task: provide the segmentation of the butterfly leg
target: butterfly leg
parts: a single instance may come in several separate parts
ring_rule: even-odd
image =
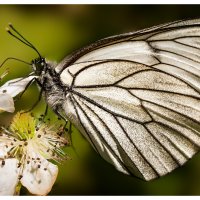
[[[69,143],[70,145],[77,157],[79,157],[79,156],[74,146],[74,144],[72,138],[72,124],[69,120],[69,124],[68,133]]]
[[[43,114],[40,115],[42,123],[43,121],[44,123],[45,119],[46,115],[47,117],[48,109],[48,104],[46,104],[45,110]]]
[[[26,86],[24,90],[19,96],[16,100],[19,100],[23,95],[29,87],[36,79],[37,78],[33,78]],[[26,77],[25,76],[25,78],[26,78]]]
[[[63,119],[66,123],[67,125],[68,120],[61,114],[60,110],[60,106],[55,106],[57,107],[53,108],[54,112],[57,114],[59,118]]]
[[[42,94],[43,90],[41,88],[39,96],[37,100],[32,106],[29,110],[24,111],[23,113],[26,113],[32,111],[37,105],[41,100],[42,98]]]
[[[68,131],[69,140],[72,146],[73,146],[72,141],[72,124],[69,120],[69,127],[67,133]]]
[[[54,111],[59,117],[65,121],[65,125],[64,125],[62,133],[65,131],[67,132],[67,135],[69,139],[70,143],[71,146],[75,153],[77,154],[77,153],[74,147],[72,140],[72,123],[65,118],[61,113],[59,110],[59,106],[57,106],[54,110]],[[68,127],[70,128],[67,128],[68,123],[69,121],[69,125]]]
[[[64,117],[60,111],[60,106],[57,106],[53,109],[54,111],[57,115],[59,118],[57,119],[63,119],[65,122],[65,126],[64,124],[63,130],[69,131],[66,129],[68,122],[68,120]]]

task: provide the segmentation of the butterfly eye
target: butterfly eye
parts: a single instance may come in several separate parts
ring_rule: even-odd
[[[43,57],[40,62],[41,62],[41,66],[44,66],[45,64],[45,59]]]
[[[43,58],[36,58],[38,59],[34,59],[32,62],[32,67],[35,72],[36,75],[40,75],[44,67],[45,61],[45,59]]]

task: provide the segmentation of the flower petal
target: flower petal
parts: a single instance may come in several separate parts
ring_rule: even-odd
[[[7,82],[2,86],[0,88],[0,93],[5,93],[5,92],[13,97],[14,97],[20,93],[20,92],[24,91],[28,83],[37,76],[30,76],[26,78],[19,78],[11,80]]]
[[[13,98],[8,94],[0,94],[0,112],[3,111],[10,112],[14,112],[15,109],[14,104]]]
[[[4,144],[2,144],[4,145],[0,144],[0,159],[4,159],[6,157],[7,157],[9,150],[10,152],[11,147],[12,146],[8,146],[8,148],[6,148]],[[0,161],[1,163],[1,160]]]
[[[31,193],[37,195],[46,195],[50,192],[55,181],[57,177],[58,171],[58,167],[55,165],[49,162],[45,159],[40,156],[41,157],[35,157],[33,161],[32,158],[30,163],[27,162],[23,171],[23,176],[21,180],[22,185],[26,187],[29,191]]]
[[[1,134],[0,137],[0,159],[4,159],[8,157],[8,153],[11,149],[12,148],[15,146],[10,144],[13,144],[13,139],[14,139],[13,137],[8,135],[4,133],[4,132],[3,130],[0,134]]]
[[[16,186],[17,186],[19,179],[18,181],[19,169],[17,168],[18,160],[13,158],[11,159],[7,159],[3,161],[0,161],[0,195],[14,195]]]

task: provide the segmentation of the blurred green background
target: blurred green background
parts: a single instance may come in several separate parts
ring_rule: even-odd
[[[29,62],[38,55],[32,50],[8,35],[5,30],[8,23],[12,22],[17,29],[30,41],[37,47],[42,55],[50,60],[54,60],[58,62],[68,54],[73,51],[98,39],[112,35],[132,31],[175,20],[200,17],[200,5],[96,5],[31,5],[27,6],[19,5],[0,5],[0,63],[6,58],[13,56]],[[85,139],[74,129],[72,137],[76,152],[70,147],[65,150],[72,159],[64,163],[60,168],[59,176],[50,195],[200,195],[200,155],[196,156],[183,167],[160,179],[150,182],[145,182],[132,177],[126,176],[118,172],[109,164],[96,154]],[[27,65],[14,61],[9,61],[0,72],[9,67],[10,72],[3,82],[11,78],[26,76],[31,70]],[[32,86],[16,104],[17,108],[16,111],[23,109],[28,109],[35,101],[39,93],[37,86]],[[8,124],[13,115],[5,113],[0,115],[0,125]],[[41,114],[44,110],[44,103],[41,103],[34,111]],[[55,115],[50,114],[56,119]],[[25,190],[21,193],[26,194]]]

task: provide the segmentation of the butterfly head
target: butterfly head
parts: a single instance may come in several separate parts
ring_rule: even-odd
[[[42,72],[43,71],[44,71],[46,64],[45,58],[40,57],[38,58],[37,58],[33,60],[32,61],[32,66],[33,70],[35,73],[35,75],[40,76]]]

